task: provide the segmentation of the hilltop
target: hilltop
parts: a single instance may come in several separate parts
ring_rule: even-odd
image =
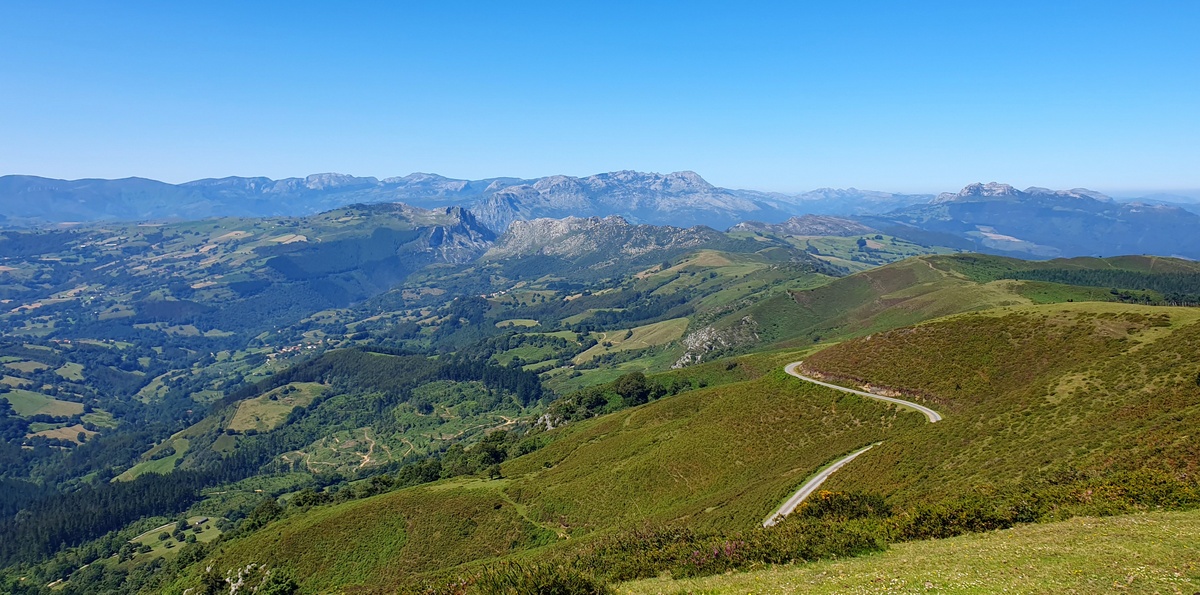
[[[1032,261],[976,254],[924,255],[856,273],[814,288],[775,294],[726,313],[698,331],[688,348],[692,359],[731,348],[747,349],[771,345],[792,346],[827,340],[854,337],[956,313],[1006,306],[1075,301],[1121,301],[1139,303],[1200,304],[1200,263],[1179,259],[1133,256],[1102,259],[1085,258]]]

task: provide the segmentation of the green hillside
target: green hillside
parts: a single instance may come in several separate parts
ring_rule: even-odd
[[[410,583],[414,576],[504,555],[556,541],[556,533],[533,522],[499,490],[488,484],[460,483],[410,489],[367,500],[319,509],[274,525],[248,539],[233,542],[215,561],[219,568],[251,561],[271,567],[286,566],[305,578],[301,584],[310,592],[336,592],[346,590],[362,592],[395,592],[387,586]]]
[[[767,539],[752,528],[814,469],[867,443],[883,443],[834,476],[825,486],[835,492],[885,495],[892,513],[865,526],[887,541],[952,535],[1024,522],[1200,503],[1193,475],[1197,453],[1188,439],[1199,416],[1200,312],[1190,309],[1089,303],[1017,307],[963,315],[841,343],[806,359],[806,366],[834,377],[855,370],[857,381],[893,388],[935,404],[947,417],[942,423],[926,424],[921,416],[798,381],[775,371],[756,379],[682,394],[558,429],[547,446],[503,465],[504,480],[441,484],[379,496],[339,508],[339,523],[355,524],[357,538],[372,543],[394,530],[354,520],[432,489],[448,499],[468,491],[486,493],[530,523],[559,535],[548,549],[539,550],[544,541],[514,542],[510,549],[494,549],[496,557],[532,548],[524,559],[554,559],[582,555],[585,566],[612,555],[610,541],[643,523],[697,532],[682,543],[708,543],[706,535],[742,535],[745,540]],[[313,513],[299,514],[233,544],[216,559],[224,566],[261,562],[304,568],[315,566],[311,550],[287,545],[307,543]],[[389,589],[409,581],[471,571],[449,558],[446,566],[356,575],[368,591]],[[424,515],[446,536],[454,516]],[[324,578],[309,577],[301,585],[329,585]],[[276,540],[297,531],[293,543]]]
[[[492,513],[468,522],[453,508],[460,499],[486,498],[499,516],[518,514],[522,522],[506,531],[548,531],[556,551],[644,522],[681,523],[704,530],[731,531],[753,527],[815,469],[860,444],[873,442],[897,428],[922,426],[923,417],[885,408],[866,400],[795,382],[776,371],[756,380],[691,392],[562,428],[548,446],[504,464],[502,481],[453,481],[395,492],[288,518],[231,545],[217,559],[220,568],[253,562],[324,571],[309,575],[301,584],[317,591],[334,586],[360,585],[371,592],[382,591],[429,576],[450,576],[457,565],[549,543],[544,537],[513,540],[509,535],[498,545],[487,545],[463,525],[486,524]],[[342,547],[315,548],[310,545],[343,534],[362,544],[387,543],[399,538],[397,525],[442,536],[437,551],[450,552],[422,565],[394,564],[396,553],[384,555],[379,561],[388,571],[362,569]],[[422,514],[379,522],[383,512],[416,506],[421,501]],[[345,556],[338,566],[329,568],[326,556]],[[478,552],[470,556],[460,555],[459,550]]]
[[[1083,482],[1114,473],[1153,472],[1185,478],[1194,476],[1200,453],[1191,439],[1200,417],[1200,310],[1093,303],[1020,307],[967,315],[844,342],[807,359],[804,367],[850,383],[893,389],[937,405],[947,414],[944,423],[896,436],[855,462],[857,472],[837,475],[828,485],[833,489],[879,491],[910,502],[934,494],[950,495],[984,485],[1003,487],[1025,482]]]
[[[913,324],[951,314],[1004,306],[1093,301],[1186,304],[1200,302],[1200,263],[1170,258],[1136,256],[1028,261],[975,254],[919,256],[834,280],[815,288],[776,294],[729,314],[712,325],[718,330],[734,330],[752,320],[760,344],[782,343],[788,345],[858,336]]]

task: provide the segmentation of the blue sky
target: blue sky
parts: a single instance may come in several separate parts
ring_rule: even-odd
[[[141,176],[173,181],[230,175],[296,176],[327,171],[383,177],[425,171],[456,177],[579,175],[621,169],[652,171],[694,170],[722,186],[791,191],[831,186],[907,191],[950,190],[974,181],[1106,189],[1200,189],[1200,2],[792,2],[788,3],[458,2],[305,3],[0,2],[0,172],[72,178]]]

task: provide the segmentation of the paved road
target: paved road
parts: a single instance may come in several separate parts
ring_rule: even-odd
[[[896,404],[916,410],[924,414],[931,423],[942,420],[942,416],[932,409],[909,401],[870,393],[820,381],[800,374],[797,369],[803,362],[794,362],[784,367],[785,372],[797,378],[832,389],[890,403]]]
[[[826,479],[843,466],[862,454],[874,447],[877,443],[863,448],[834,463],[809,480],[778,509],[762,523],[763,527],[771,527],[788,515],[801,503],[821,486]]]
[[[834,473],[846,464],[880,443],[876,443],[858,450],[829,466],[803,484],[785,503],[763,522],[764,527],[773,526],[793,511],[801,503],[814,492]],[[905,400],[873,394],[820,381],[800,374],[797,369],[803,362],[796,362],[786,365],[784,369],[787,374],[799,379],[836,390],[907,407],[920,412],[925,415],[930,423],[942,420],[942,416],[930,408]]]

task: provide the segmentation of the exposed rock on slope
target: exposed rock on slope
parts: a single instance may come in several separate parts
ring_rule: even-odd
[[[747,197],[738,192],[714,187],[693,172],[677,172],[666,175],[628,171],[623,171],[578,178],[563,176],[551,176],[532,183],[507,187],[488,196],[472,209],[483,223],[493,229],[503,231],[514,221],[548,217],[619,215],[632,221],[680,226],[704,225],[724,227],[750,217],[778,220],[790,214],[777,202]]]
[[[509,229],[485,255],[485,259],[495,260],[517,256],[544,255],[575,259],[594,255],[603,261],[621,258],[630,259],[652,253],[695,248],[727,240],[723,234],[707,227],[680,228],[667,226],[635,225],[617,216],[603,217],[551,219],[547,218],[513,222]]]

